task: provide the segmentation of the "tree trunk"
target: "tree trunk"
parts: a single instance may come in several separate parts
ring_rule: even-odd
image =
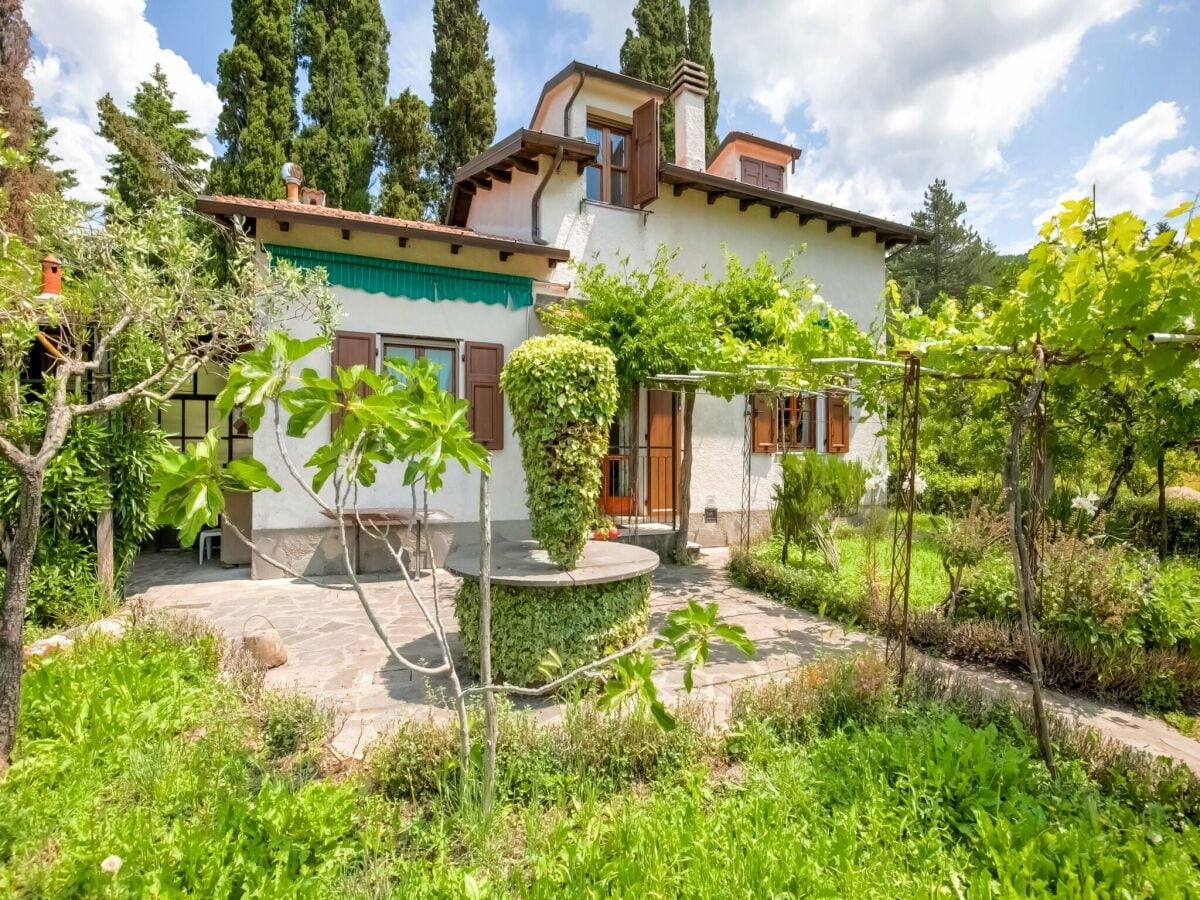
[[[1165,451],[1160,449],[1157,460],[1156,468],[1158,496],[1158,521],[1159,525],[1158,550],[1160,560],[1165,560],[1168,552],[1168,521],[1166,500],[1165,467]]]
[[[1132,470],[1135,460],[1135,445],[1133,441],[1128,441],[1122,446],[1120,458],[1113,470],[1109,483],[1103,496],[1097,506],[1096,512],[1093,517],[1093,522],[1101,515],[1110,510],[1125,479]]]
[[[683,562],[688,561],[687,549],[691,508],[691,476],[693,459],[692,446],[692,435],[696,395],[695,388],[684,388],[683,431],[683,443],[678,492],[679,501],[677,513],[679,517],[675,545],[675,554],[678,561]]]
[[[1033,703],[1038,742],[1048,770],[1053,777],[1057,773],[1042,692],[1042,665],[1034,621],[1033,612],[1037,605],[1034,575],[1031,569],[1028,536],[1022,514],[1020,450],[1026,424],[1034,412],[1042,391],[1042,370],[1044,357],[1039,346],[1033,381],[1023,402],[1014,413],[1007,451],[1004,474],[1013,558],[1021,623],[1032,687]]]
[[[7,570],[0,613],[0,766],[7,766],[15,743],[19,712],[21,678],[23,666],[23,630],[32,568],[39,530],[45,469],[22,473],[20,488],[20,512],[9,549]]]
[[[490,478],[487,472],[481,472],[480,520],[481,540],[480,579],[480,677],[482,686],[486,688],[492,684],[491,635],[491,494]],[[485,690],[483,697],[485,728],[484,744],[482,805],[485,819],[491,816],[494,803],[498,726],[495,693]]]

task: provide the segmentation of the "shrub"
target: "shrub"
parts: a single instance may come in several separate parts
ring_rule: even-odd
[[[765,724],[776,736],[784,739],[806,741],[849,724],[868,725],[883,721],[897,706],[894,686],[885,662],[876,654],[867,654],[848,659],[824,659],[791,671],[784,676],[764,683],[739,687],[733,697],[732,720],[736,730],[754,722]]]
[[[957,618],[981,618],[1001,620],[1014,620],[1019,614],[1016,598],[1015,578],[1011,556],[1006,553],[992,553],[984,559],[980,566],[965,576],[961,595],[955,610]]]
[[[731,578],[738,583],[787,605],[839,618],[856,618],[863,612],[862,605],[852,597],[845,581],[840,579],[830,571],[786,566],[760,558],[753,553],[736,550],[731,554],[728,568]]]
[[[967,568],[978,566],[988,555],[989,550],[1005,538],[1008,532],[1004,519],[974,499],[966,515],[960,518],[948,517],[935,519],[934,541],[949,581],[948,596],[946,602],[947,614],[952,616],[959,596],[964,573]]]
[[[331,716],[320,708],[310,697],[301,694],[272,692],[265,696],[262,727],[264,748],[270,757],[274,758],[291,755],[308,749],[323,738],[331,725]]]
[[[608,350],[571,337],[554,335],[526,340],[511,355],[501,374],[501,385],[513,413],[515,430],[520,440],[532,532],[552,561],[565,569],[572,569],[581,554],[598,501],[601,481],[600,463],[607,449],[609,428],[619,405],[614,355]]]
[[[1115,503],[1108,524],[1110,533],[1143,548],[1157,551],[1159,544],[1159,517],[1157,494],[1138,497],[1122,497]],[[1168,532],[1167,549],[1169,553],[1184,555],[1200,556],[1200,501],[1168,498],[1166,504]]]
[[[495,681],[527,686],[546,680],[539,669],[552,651],[559,657],[563,673],[595,660],[646,635],[649,619],[650,576],[600,584],[550,588],[531,588],[492,584],[492,664]],[[469,663],[479,670],[479,581],[464,580],[454,600],[464,652]]]
[[[921,504],[928,512],[943,514],[961,514],[970,508],[976,499],[987,507],[993,505],[998,501],[1001,491],[1001,480],[999,474],[964,474],[950,471],[940,466],[933,465],[924,469],[925,488],[921,496]]]
[[[804,552],[812,545],[819,549],[830,569],[835,573],[839,570],[839,559],[834,534],[838,519],[855,511],[863,495],[867,475],[861,463],[811,451],[784,455],[781,465],[782,475],[773,492],[772,527],[782,538],[781,560],[787,565],[790,541],[796,540]]]

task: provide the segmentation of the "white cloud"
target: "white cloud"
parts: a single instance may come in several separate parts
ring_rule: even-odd
[[[1091,194],[1094,185],[1100,210],[1110,212],[1128,209],[1149,220],[1155,220],[1185,197],[1184,192],[1174,188],[1179,177],[1200,167],[1200,152],[1191,146],[1164,155],[1163,145],[1180,138],[1185,122],[1182,111],[1175,102],[1159,101],[1142,114],[1120,126],[1116,131],[1097,140],[1083,164],[1074,174],[1071,185],[1058,196],[1054,204],[1037,217],[1035,224],[1045,220],[1063,201]]]
[[[1141,33],[1134,32],[1129,35],[1130,40],[1142,45],[1153,46],[1157,46],[1161,38],[1170,29],[1164,29],[1160,32],[1159,27],[1155,25],[1150,27],[1145,31]]]
[[[112,147],[94,133],[97,124],[96,101],[108,92],[121,107],[131,99],[138,84],[148,76],[156,63],[161,65],[176,96],[176,103],[190,114],[192,125],[209,134],[214,128],[221,108],[214,85],[203,80],[179,54],[161,46],[156,29],[146,20],[144,0],[39,0],[26,5],[25,13],[36,40],[44,50],[32,63],[29,74],[36,98],[50,125],[59,129],[53,148],[67,166],[76,169],[81,184],[75,193],[83,199],[98,200],[101,176],[106,169],[104,157]],[[214,148],[205,139],[201,148],[211,154]]]
[[[904,218],[933,177],[945,177],[953,184],[968,184],[982,175],[1005,171],[1003,148],[1039,105],[1064,81],[1087,31],[1119,18],[1136,5],[1136,0],[1098,0],[1084,5],[1073,0],[1016,0],[1005,4],[930,0],[901,4],[886,2],[829,3],[824,0],[760,0],[752,17],[744,15],[744,0],[718,0],[714,5],[714,46],[723,96],[753,98],[782,130],[799,114],[807,115],[815,132],[823,132],[823,146],[807,151],[795,185],[804,193],[826,201]]]

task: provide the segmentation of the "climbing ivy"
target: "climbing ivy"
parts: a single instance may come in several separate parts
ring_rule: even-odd
[[[618,390],[614,356],[609,350],[569,336],[554,335],[530,339],[513,351],[501,375],[501,385],[513,414],[515,430],[520,440],[532,531],[553,562],[566,569],[573,568],[582,552],[588,527],[598,503],[601,477],[600,464],[607,447],[609,427],[618,407]]]

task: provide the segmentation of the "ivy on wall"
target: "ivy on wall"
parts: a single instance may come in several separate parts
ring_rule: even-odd
[[[594,518],[601,485],[600,466],[608,445],[608,432],[619,401],[614,355],[609,350],[569,336],[555,335],[529,339],[513,351],[501,375],[501,385],[513,414],[515,431],[520,439],[532,533],[554,563],[570,571],[582,553],[590,523]]]

